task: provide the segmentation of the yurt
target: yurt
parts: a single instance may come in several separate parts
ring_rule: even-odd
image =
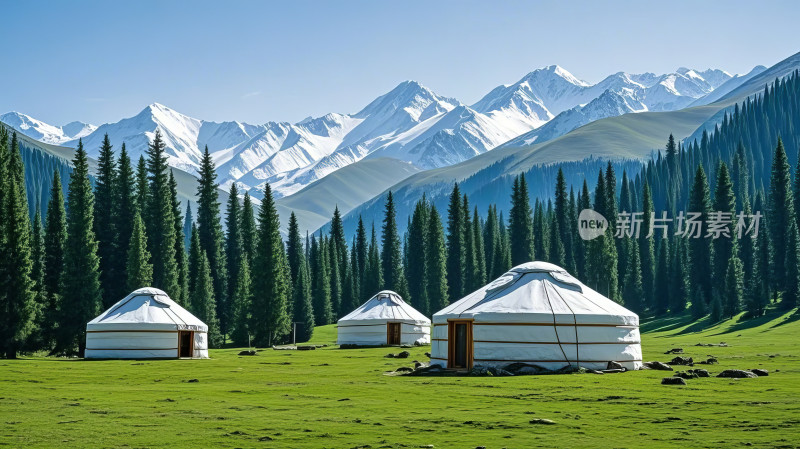
[[[157,358],[208,358],[207,325],[172,300],[164,291],[154,288],[141,288],[133,292],[87,324],[85,359],[134,359]]]
[[[515,267],[496,280],[434,314],[431,362],[447,368],[468,369],[474,366],[499,367],[516,362],[531,363],[553,371],[568,366],[594,369],[606,369],[609,362],[616,362],[628,369],[639,369],[642,364],[638,316],[615,302],[586,286],[560,267],[546,262],[530,262]]]
[[[396,292],[385,290],[375,295],[355,310],[338,321],[338,345],[360,345],[364,346],[387,345],[430,344],[430,320],[405,302]]]

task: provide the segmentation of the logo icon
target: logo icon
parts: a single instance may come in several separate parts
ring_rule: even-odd
[[[583,209],[580,213],[578,219],[579,236],[584,240],[591,240],[603,235],[608,227],[608,222],[604,216],[597,212],[591,209]]]

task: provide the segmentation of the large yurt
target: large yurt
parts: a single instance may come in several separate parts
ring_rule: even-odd
[[[515,267],[496,280],[434,314],[431,362],[447,368],[468,369],[474,366],[499,367],[516,362],[531,363],[553,371],[570,366],[594,369],[607,369],[609,362],[616,362],[628,369],[639,369],[642,364],[638,316],[617,303],[588,287],[560,267],[546,262],[530,262]]]
[[[141,288],[133,292],[87,324],[85,359],[134,359],[157,358],[208,358],[207,325],[201,321],[171,299],[164,291],[154,288]]]
[[[396,292],[384,290],[371,297],[368,301],[338,321],[338,345],[358,345],[362,346],[430,344],[430,320],[425,316],[405,302]]]

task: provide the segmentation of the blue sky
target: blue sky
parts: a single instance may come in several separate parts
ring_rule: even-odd
[[[595,82],[616,71],[663,73],[684,66],[701,69],[713,67],[743,74],[758,63],[769,66],[799,51],[797,32],[800,2],[677,1],[661,2],[604,2],[340,1],[160,1],[51,1],[4,1],[0,34],[5,62],[0,73],[0,113],[16,109],[57,126],[76,119],[98,124],[132,116],[150,103],[159,102],[191,116],[208,120],[238,120],[250,122],[294,121],[331,112],[353,113],[403,80],[415,79],[438,93],[471,104],[498,84],[512,83],[535,68],[557,63],[585,81]]]

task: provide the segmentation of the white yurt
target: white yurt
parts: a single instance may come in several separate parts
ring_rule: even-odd
[[[403,300],[396,292],[385,290],[375,295],[355,310],[338,321],[338,345],[361,345],[366,346],[385,345],[430,344],[430,320]]]
[[[133,292],[87,324],[85,359],[134,359],[157,358],[208,358],[207,325],[201,321],[171,299],[164,291],[154,288],[141,288]]]
[[[553,264],[542,262],[530,262],[515,267],[496,280],[434,314],[431,362],[447,368],[500,367],[515,362],[531,363],[553,370],[569,366],[593,369],[606,369],[610,361],[617,362],[628,369],[639,369],[642,364],[638,316],[620,305],[583,284],[563,269]]]

